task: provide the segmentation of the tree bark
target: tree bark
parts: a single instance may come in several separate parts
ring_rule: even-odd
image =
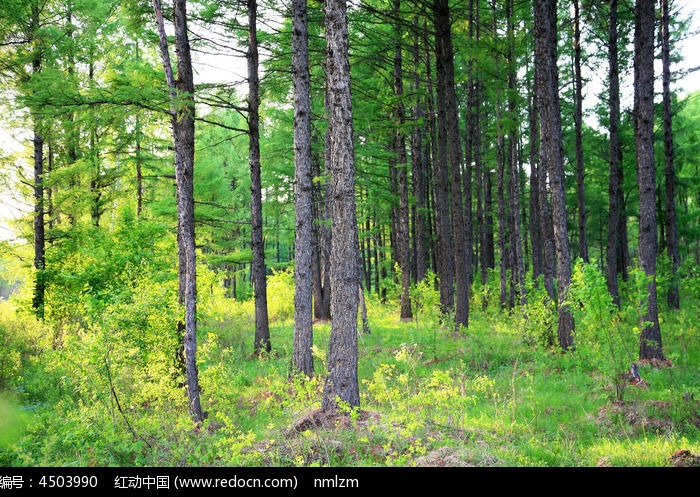
[[[634,60],[634,126],[639,196],[639,233],[638,238],[640,266],[649,279],[645,310],[641,323],[640,351],[639,356],[640,360],[651,359],[665,360],[663,351],[658,313],[656,277],[656,259],[658,254],[657,237],[655,169],[653,143],[654,109],[654,56],[655,4],[654,0],[636,0],[635,7]]]
[[[197,299],[196,276],[194,197],[193,183],[195,131],[194,122],[195,113],[193,73],[187,27],[186,0],[174,0],[173,19],[177,59],[177,81],[173,75],[160,0],[152,0],[158,29],[161,57],[170,94],[170,106],[175,154],[175,171],[177,191],[178,223],[178,242],[180,289],[184,294],[185,314],[183,344],[182,350],[184,355],[187,391],[190,412],[195,422],[200,423],[205,418],[200,399],[200,389],[196,359],[197,340],[196,335],[196,303]]]
[[[608,218],[607,275],[607,287],[616,306],[620,305],[618,278],[620,271],[620,255],[622,248],[621,232],[622,204],[622,182],[621,149],[619,143],[619,130],[620,108],[619,82],[618,43],[618,0],[610,0],[608,47],[609,85],[609,130],[610,144],[609,167],[609,182],[608,195],[609,199]]]
[[[513,304],[515,299],[522,305],[525,301],[523,255],[520,210],[520,165],[517,138],[520,134],[517,128],[517,123],[519,119],[515,96],[517,92],[515,56],[515,36],[513,22],[513,15],[514,9],[513,0],[508,0],[506,12],[508,39],[508,102],[509,114],[512,121],[510,127],[509,136],[509,189],[510,213],[509,217],[512,265],[511,286],[513,297]]]
[[[313,341],[312,306],[312,259],[313,186],[311,172],[311,146],[310,119],[311,107],[309,83],[307,0],[292,0],[292,9],[293,82],[294,90],[294,148],[295,170],[295,262],[294,273],[295,283],[294,306],[294,339],[292,356],[293,374],[300,373],[312,378],[314,372],[312,351]]]
[[[462,199],[461,163],[462,158],[454,77],[454,53],[452,43],[449,0],[434,0],[434,22],[436,41],[436,67],[437,113],[439,125],[438,140],[438,154],[437,161],[442,163],[439,169],[443,172],[445,180],[449,177],[449,183],[443,192],[446,196],[445,203],[449,202],[451,222],[451,237],[445,241],[451,242],[454,273],[453,284],[455,289],[454,300],[454,324],[456,328],[468,327],[469,311],[469,291],[470,279],[467,269],[466,234],[465,235]],[[449,193],[445,190],[449,187]]]
[[[550,188],[552,200],[552,221],[556,254],[557,284],[558,330],[559,347],[566,352],[573,348],[574,319],[567,304],[567,295],[571,280],[571,262],[567,223],[564,167],[563,160],[561,117],[559,98],[557,59],[557,0],[535,0],[535,19],[534,26],[536,77],[536,85],[538,89],[538,101],[540,108],[542,162],[549,172]]]
[[[44,183],[43,185],[44,173],[43,169],[44,163],[44,156],[43,151],[44,139],[39,129],[38,124],[34,123],[33,150],[34,176],[33,182],[34,204],[33,230],[34,238],[34,258],[35,280],[33,299],[32,303],[35,314],[39,320],[43,320],[44,316],[45,294],[46,290],[45,255],[45,225],[44,202]]]
[[[452,239],[449,204],[449,174],[447,160],[447,145],[445,111],[439,109],[440,104],[438,99],[437,110],[435,104],[432,77],[430,70],[431,64],[429,52],[426,56],[426,71],[427,93],[429,95],[428,108],[432,165],[433,214],[436,245],[434,252],[435,266],[439,286],[441,313],[446,314],[454,309],[454,261],[451,249],[452,245]],[[439,81],[438,75],[435,81]]]
[[[34,265],[35,279],[33,293],[32,306],[37,319],[44,320],[46,286],[45,231],[44,160],[44,138],[39,125],[39,117],[37,112],[32,111],[33,129],[33,195],[34,199],[33,230]],[[38,76],[42,69],[42,50],[36,46],[32,56],[32,76]],[[35,32],[39,29],[40,21],[39,17],[40,13],[38,5],[31,5],[30,36],[35,36]]]
[[[263,238],[261,167],[259,137],[259,87],[258,64],[257,23],[257,0],[248,0],[248,23],[249,34],[247,59],[248,73],[248,115],[249,137],[249,157],[251,180],[251,218],[252,222],[251,237],[251,245],[253,258],[252,265],[252,273],[255,309],[255,325],[254,354],[259,355],[271,351],[271,346],[268,316],[266,279],[265,250]]]
[[[537,118],[538,113],[536,96],[533,90],[529,96],[530,104],[528,109],[530,146],[529,152],[530,178],[529,219],[529,229],[532,251],[532,272],[533,280],[537,281],[540,275],[544,275],[544,248],[542,240],[541,222],[540,219],[541,214],[539,206],[540,197],[539,186],[539,166],[537,158],[537,152],[539,144],[539,135],[538,130],[539,122]]]
[[[321,183],[314,183],[313,188],[313,200],[312,247],[313,312],[314,318],[322,320],[330,320],[330,273],[329,269],[330,259],[330,245],[331,241],[330,230],[327,225],[329,208],[326,204],[330,202],[328,191],[328,181]],[[319,177],[321,167],[318,160],[312,156],[312,176]]]
[[[677,278],[677,272],[680,261],[676,210],[675,205],[675,182],[674,145],[673,140],[671,98],[670,85],[671,81],[670,66],[670,38],[669,27],[670,21],[669,0],[661,0],[661,5],[662,63],[664,147],[665,165],[665,213],[666,235],[666,248],[671,266],[671,284],[668,291],[667,300],[669,307],[673,309],[680,309],[680,298]]]
[[[341,407],[360,408],[358,372],[358,357],[357,328],[360,279],[355,194],[354,149],[348,42],[347,9],[346,0],[327,0],[325,18],[327,49],[326,53],[329,107],[330,144],[330,167],[332,187],[331,292],[331,307],[332,323],[327,355],[328,369],[321,405],[323,411],[340,412]]]
[[[396,255],[401,274],[400,319],[405,320],[411,320],[413,316],[411,307],[410,292],[411,283],[409,229],[409,200],[408,177],[407,171],[408,167],[408,161],[406,153],[406,138],[404,134],[405,119],[402,60],[402,46],[401,41],[402,37],[401,24],[398,19],[400,11],[400,0],[393,0],[393,13],[397,19],[395,28],[394,67],[394,93],[396,97],[396,118],[398,124],[395,137],[396,161],[396,180],[399,196],[399,205],[396,226]]]
[[[416,100],[413,105],[413,128],[411,138],[411,149],[412,183],[413,194],[415,201],[413,212],[414,272],[415,281],[420,282],[425,278],[428,265],[428,235],[426,214],[427,204],[426,156],[423,149],[423,133],[424,125],[420,124],[425,115],[418,96],[421,90],[419,69],[420,63],[420,56],[418,40],[415,36],[413,46],[413,72],[412,91],[416,96]],[[418,18],[416,15],[413,22],[414,29],[418,30]]]
[[[579,257],[585,262],[589,262],[587,237],[586,230],[587,219],[584,178],[585,178],[582,136],[582,86],[581,63],[581,43],[580,20],[580,9],[579,0],[574,0],[574,83],[575,87],[574,96],[575,107],[574,112],[575,134],[575,147],[576,169],[578,212]]]

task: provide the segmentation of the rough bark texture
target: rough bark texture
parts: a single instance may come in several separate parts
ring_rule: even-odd
[[[534,25],[536,77],[540,109],[541,133],[541,151],[542,163],[549,172],[552,209],[552,221],[556,254],[558,323],[558,332],[559,346],[565,351],[573,348],[573,339],[574,323],[572,314],[566,303],[567,294],[571,281],[571,261],[568,235],[562,142],[561,118],[559,98],[557,59],[557,0],[535,0],[535,20]]]
[[[475,57],[470,57],[467,66],[467,98],[465,145],[465,155],[462,190],[464,197],[464,221],[467,283],[467,307],[469,303],[472,283],[474,279],[474,262],[476,258],[474,247],[474,231],[473,226],[474,220],[473,205],[473,187],[472,189],[474,163],[479,155],[476,148],[479,144],[478,137],[479,133],[476,94]],[[474,1],[470,0],[468,7],[468,35],[469,43],[475,44],[476,33],[474,27],[476,14]]]
[[[174,0],[173,9],[173,19],[177,57],[177,81],[173,75],[160,0],[152,0],[158,31],[161,57],[170,95],[170,106],[175,154],[175,172],[177,192],[178,228],[178,257],[180,280],[180,300],[184,301],[185,313],[183,343],[181,351],[184,356],[187,392],[191,415],[196,423],[203,421],[205,416],[201,406],[196,351],[197,347],[196,330],[197,321],[196,312],[197,295],[196,286],[195,227],[194,210],[194,190],[193,185],[195,131],[194,120],[195,114],[193,73],[187,27],[186,0]],[[177,330],[181,332],[182,323],[178,323]]]
[[[645,305],[645,312],[641,322],[640,359],[664,359],[658,315],[656,277],[656,260],[658,251],[656,214],[655,207],[656,195],[653,141],[654,109],[654,44],[655,22],[655,0],[636,0],[635,10],[634,59],[634,126],[640,211],[639,212],[639,233],[638,238],[640,266],[650,280],[648,284],[648,293]]]
[[[321,411],[337,411],[343,406],[359,409],[360,403],[358,373],[358,355],[357,330],[360,277],[358,251],[358,238],[356,216],[352,109],[348,52],[347,9],[345,0],[328,0],[326,4],[327,76],[331,134],[329,143],[332,192],[331,289],[331,307],[332,323],[327,355],[328,369],[321,406]]]
[[[539,144],[539,136],[538,129],[539,123],[537,116],[538,112],[536,99],[534,90],[530,96],[530,105],[528,110],[529,120],[529,128],[530,146],[529,153],[530,175],[529,220],[529,229],[532,251],[532,270],[533,280],[537,280],[539,276],[544,274],[544,249],[542,241],[542,237],[540,217],[539,200],[540,195],[539,188],[539,165],[537,159],[537,152]]]
[[[310,117],[311,106],[309,88],[308,43],[308,31],[307,0],[292,0],[292,20],[293,24],[292,39],[293,52],[294,122],[295,194],[295,254],[294,337],[292,356],[293,373],[302,373],[311,378],[314,372],[312,350],[313,341],[312,310],[312,233],[313,211],[313,188],[311,172],[311,150]]]
[[[196,357],[197,342],[196,333],[197,320],[196,315],[197,296],[196,279],[194,191],[193,176],[194,172],[195,134],[194,118],[195,114],[193,73],[187,27],[186,0],[175,0],[173,13],[176,42],[176,50],[178,55],[176,88],[179,96],[183,102],[182,107],[178,107],[175,122],[176,179],[178,192],[180,230],[186,259],[185,322],[184,350],[190,411],[195,421],[199,422],[203,420],[204,416],[200,402],[200,390]]]
[[[414,123],[411,138],[412,184],[415,201],[413,213],[413,230],[414,254],[413,261],[415,281],[420,282],[426,277],[429,256],[428,251],[427,210],[427,196],[426,159],[423,147],[423,126],[419,124],[424,117],[424,111],[420,102],[417,98],[413,108],[413,117]],[[421,90],[420,76],[419,72],[420,56],[418,38],[414,38],[413,49],[413,71],[412,90],[415,95],[419,95]],[[418,15],[413,19],[414,29],[418,30]]]
[[[451,221],[451,243],[454,272],[455,301],[454,306],[454,323],[457,328],[468,326],[469,310],[469,290],[470,278],[467,269],[466,239],[462,201],[461,166],[462,158],[454,77],[454,52],[452,44],[449,2],[445,0],[434,0],[434,22],[436,41],[436,66],[437,110],[439,126],[438,140],[439,140],[437,161],[445,163],[439,169],[445,169],[445,179],[449,174],[449,201]]]
[[[45,265],[45,226],[44,183],[44,139],[38,124],[39,117],[32,111],[33,127],[33,193],[34,199],[33,230],[34,265],[35,275],[32,304],[34,312],[38,319],[44,319],[44,309],[46,288]],[[37,48],[34,52],[32,60],[32,74],[36,76],[42,71],[42,57],[41,50]],[[32,4],[32,14],[29,29],[32,32],[39,28],[40,23],[38,6]]]
[[[312,268],[313,290],[313,314],[316,319],[325,320],[330,319],[330,273],[329,269],[331,236],[327,221],[330,209],[326,206],[330,201],[328,193],[329,186],[327,182],[323,184],[317,182],[313,186],[313,216],[314,222],[312,226]],[[321,175],[319,161],[312,156],[312,176],[317,178]]]
[[[248,0],[248,23],[249,34],[247,59],[248,73],[248,116],[249,138],[249,157],[251,181],[251,245],[253,258],[252,265],[252,274],[255,309],[255,325],[254,354],[270,352],[271,346],[268,317],[265,254],[263,235],[261,168],[259,138],[259,87],[258,64],[257,25],[257,0]]]
[[[518,149],[518,143],[516,137],[520,135],[517,126],[519,110],[515,98],[517,91],[514,55],[515,49],[515,36],[513,22],[513,11],[514,7],[513,0],[509,0],[507,4],[508,35],[508,100],[509,114],[512,120],[510,131],[509,150],[510,148],[509,161],[509,188],[510,214],[509,218],[512,264],[511,285],[513,300],[517,299],[518,303],[524,303],[525,295],[523,254],[521,229],[520,206],[520,163]]]
[[[666,249],[671,265],[673,280],[668,291],[667,300],[669,307],[673,309],[680,309],[680,298],[678,284],[676,277],[677,270],[680,263],[677,222],[675,203],[675,174],[674,153],[670,83],[671,83],[670,65],[669,0],[661,0],[662,59],[663,109],[665,172],[665,203]]]
[[[33,309],[38,319],[43,319],[44,315],[45,291],[46,286],[45,279],[45,228],[43,171],[44,163],[43,149],[44,141],[42,134],[38,131],[38,127],[35,123],[33,142],[33,152],[34,174],[33,184],[34,196],[34,206],[33,229],[35,281],[33,299]]]
[[[401,271],[400,319],[405,320],[413,319],[412,313],[410,295],[411,276],[410,265],[409,222],[409,196],[407,168],[408,162],[406,151],[406,138],[403,130],[405,121],[405,112],[403,104],[404,95],[403,84],[401,29],[401,24],[397,22],[394,56],[394,93],[396,97],[396,117],[398,125],[396,131],[395,141],[396,155],[396,180],[399,196],[399,205],[396,226],[396,258]],[[397,17],[400,11],[400,0],[394,0],[393,9]]]
[[[618,0],[610,0],[608,47],[609,85],[609,131],[610,143],[609,166],[609,185],[608,194],[609,200],[608,217],[607,281],[607,286],[615,304],[619,306],[620,301],[619,294],[618,275],[620,271],[619,263],[622,244],[621,239],[621,212],[622,182],[621,153],[619,142],[620,97],[619,92],[618,33]]]
[[[587,217],[585,196],[584,173],[584,163],[582,137],[582,86],[581,61],[580,5],[578,0],[574,0],[574,77],[575,93],[574,97],[575,107],[574,112],[575,138],[576,176],[577,184],[578,218],[579,257],[585,262],[589,262],[588,249],[588,244],[586,232]]]
[[[430,155],[432,159],[432,177],[434,230],[436,239],[436,245],[434,251],[435,267],[439,286],[441,310],[445,314],[454,308],[454,261],[452,256],[451,243],[452,236],[449,211],[449,175],[446,157],[447,153],[446,128],[445,112],[436,108],[434,97],[433,77],[430,69],[432,65],[429,51],[425,57],[426,78],[428,99],[428,106],[430,141]]]

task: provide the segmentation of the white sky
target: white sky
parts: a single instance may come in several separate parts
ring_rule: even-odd
[[[700,67],[700,2],[696,0],[679,0],[678,5],[684,16],[692,14],[693,18],[690,30],[691,36],[686,40],[682,49],[684,60],[671,69],[677,73],[684,73],[690,69]],[[7,225],[7,220],[16,217],[19,212],[18,205],[13,199],[12,192],[0,191],[0,239],[11,239],[14,235]],[[675,89],[684,95],[700,90],[700,69],[684,76],[675,83]],[[5,154],[22,149],[22,144],[15,138],[14,134],[0,127],[0,153]],[[207,72],[221,72],[221,67],[213,64],[208,66],[200,66],[198,77],[203,78]],[[240,80],[240,75],[235,74],[236,81]],[[0,188],[6,188],[1,184]],[[28,157],[28,161],[32,158]]]

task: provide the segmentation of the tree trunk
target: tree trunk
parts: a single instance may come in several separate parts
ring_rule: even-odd
[[[43,151],[44,139],[35,122],[34,129],[33,143],[34,173],[33,187],[34,193],[34,215],[33,222],[34,244],[34,258],[35,282],[33,300],[33,309],[38,319],[43,320],[44,316],[45,293],[46,289],[45,262],[45,225],[44,202],[44,187],[43,183],[44,173],[43,168],[44,162]]]
[[[257,0],[248,0],[248,9],[249,33],[247,61],[248,71],[248,115],[249,137],[249,156],[251,180],[251,218],[252,222],[251,237],[251,245],[253,258],[252,265],[252,273],[255,309],[255,328],[254,351],[255,355],[270,352],[271,346],[268,316],[266,279],[265,250],[263,236],[262,196],[259,133],[259,88],[258,65],[257,24]]]
[[[427,92],[429,96],[428,109],[431,146],[433,190],[433,206],[434,227],[436,238],[436,246],[434,251],[435,265],[439,287],[441,310],[444,315],[454,309],[454,262],[451,249],[452,243],[449,203],[449,183],[447,157],[446,127],[445,112],[435,108],[434,104],[430,57],[429,53],[426,57],[426,72]]]
[[[544,275],[544,249],[542,239],[541,222],[540,218],[541,214],[539,206],[540,195],[539,188],[539,165],[537,160],[538,140],[539,135],[538,130],[539,123],[537,117],[538,112],[536,96],[533,90],[530,95],[530,103],[528,111],[529,119],[529,130],[530,146],[529,153],[530,177],[529,220],[529,229],[532,251],[532,272],[533,280],[537,281],[540,275]]]
[[[639,231],[638,240],[640,265],[649,280],[645,311],[641,321],[640,360],[649,359],[664,359],[658,315],[656,278],[657,238],[657,225],[655,208],[656,192],[653,142],[654,110],[654,44],[655,22],[655,0],[636,0],[635,10],[634,59],[634,126],[639,196]]]
[[[152,0],[157,23],[162,61],[170,94],[170,109],[172,121],[175,156],[175,171],[177,191],[178,223],[178,246],[180,282],[184,297],[185,315],[183,343],[182,350],[184,355],[187,390],[191,415],[197,424],[205,419],[200,400],[200,390],[196,357],[197,342],[196,337],[196,302],[197,298],[196,279],[195,231],[193,175],[194,169],[194,142],[195,138],[194,117],[195,113],[193,72],[187,28],[186,0],[174,0],[173,18],[177,58],[177,81],[173,75],[160,0]]]
[[[457,329],[468,326],[469,310],[469,291],[470,279],[467,269],[466,235],[464,228],[461,176],[462,158],[454,77],[454,53],[452,44],[449,0],[434,0],[434,23],[436,39],[436,63],[437,111],[439,126],[438,138],[439,142],[437,162],[443,163],[440,167],[446,180],[449,173],[449,194],[445,189],[444,193],[449,200],[451,220],[451,239],[454,274],[453,283],[455,288],[454,305],[454,323]]]
[[[327,75],[328,83],[330,142],[330,167],[332,187],[331,292],[331,308],[332,322],[327,355],[328,371],[321,404],[322,411],[339,411],[341,403],[352,408],[360,408],[358,372],[358,357],[357,328],[360,279],[355,197],[354,154],[352,112],[348,50],[347,8],[345,0],[327,0],[326,5]]]
[[[584,163],[582,137],[582,87],[581,64],[581,48],[580,15],[579,0],[574,0],[574,83],[575,87],[574,96],[575,107],[574,111],[575,137],[576,174],[577,186],[578,214],[579,256],[584,262],[589,262],[587,237],[586,232],[587,217],[585,196],[584,173]]]
[[[313,314],[316,319],[325,320],[330,319],[330,282],[329,278],[330,244],[330,231],[327,225],[329,209],[325,206],[330,201],[328,193],[324,194],[323,189],[328,190],[327,182],[323,184],[317,183],[313,184],[313,218],[315,222],[312,225],[312,265],[313,295]],[[312,176],[320,177],[320,162],[312,157]]]
[[[514,9],[513,0],[509,0],[507,4],[508,58],[508,99],[509,113],[511,120],[509,135],[509,161],[510,181],[509,186],[510,216],[509,220],[511,245],[512,263],[511,287],[513,296],[520,304],[524,303],[525,296],[523,258],[520,211],[520,164],[518,150],[518,138],[520,134],[517,128],[517,123],[519,119],[515,96],[517,92],[516,80],[515,49],[515,36],[513,22],[513,15]]]
[[[495,149],[496,157],[496,179],[497,213],[498,222],[497,233],[499,257],[499,300],[501,308],[509,310],[512,306],[508,298],[508,273],[510,269],[511,255],[510,248],[507,243],[507,226],[505,168],[506,157],[505,150],[505,139],[503,127],[504,120],[502,113],[502,90],[496,89],[494,97],[496,135],[496,145]],[[493,33],[498,33],[498,13],[496,0],[492,0],[491,4],[492,18],[492,29]],[[501,74],[501,59],[500,48],[493,52],[494,74]]]
[[[33,128],[33,190],[34,202],[33,229],[34,261],[35,279],[32,304],[34,312],[38,319],[44,320],[44,313],[46,287],[45,244],[45,221],[44,188],[44,139],[39,126],[39,118],[36,112],[32,112]],[[34,52],[32,60],[32,75],[37,76],[42,70],[42,51],[37,47]],[[37,5],[32,5],[31,10],[30,31],[39,30],[40,21],[39,17],[40,13]]]
[[[608,245],[607,252],[607,285],[614,303],[619,306],[620,302],[619,296],[618,275],[620,271],[620,254],[622,249],[621,232],[621,221],[622,207],[620,203],[622,199],[622,176],[621,153],[619,142],[620,97],[619,92],[618,35],[618,0],[610,0],[608,47],[609,77],[609,132],[610,140],[609,171]]]
[[[549,172],[550,188],[552,199],[552,221],[556,254],[557,285],[558,329],[559,346],[565,351],[573,348],[573,338],[574,324],[573,317],[567,303],[567,295],[571,280],[571,263],[567,223],[565,181],[563,158],[561,119],[559,95],[557,59],[557,0],[535,0],[535,20],[534,24],[536,79],[540,109],[542,164]]]
[[[666,249],[671,264],[672,280],[667,297],[669,308],[680,309],[680,298],[678,284],[676,277],[680,259],[678,241],[677,219],[675,204],[675,173],[670,84],[671,80],[670,67],[669,0],[661,0],[662,60],[664,148],[665,164],[665,211],[666,233]]]
[[[311,268],[313,207],[313,188],[311,172],[311,154],[310,121],[311,106],[309,88],[308,31],[307,0],[292,0],[292,22],[294,109],[295,209],[295,258],[294,275],[295,283],[294,306],[294,339],[292,356],[293,374],[302,373],[311,378],[314,374],[312,350],[313,342],[312,307],[312,272]]]
[[[499,300],[501,308],[510,308],[507,293],[507,277],[509,266],[509,249],[506,243],[506,215],[505,184],[505,160],[504,139],[502,127],[502,116],[500,108],[500,97],[496,97],[496,152],[497,184],[496,190],[497,198],[497,209],[498,225],[497,232],[499,256]],[[494,30],[496,22],[495,9],[494,12]]]
[[[424,126],[420,124],[425,115],[420,101],[417,97],[413,107],[413,117],[414,123],[411,138],[412,184],[413,194],[415,199],[413,219],[414,263],[414,275],[416,283],[422,281],[426,276],[428,260],[428,236],[426,215],[427,207],[427,198],[426,157],[424,153],[422,139]],[[421,90],[419,70],[420,60],[420,55],[418,43],[418,37],[415,36],[413,46],[413,75],[412,90],[415,95],[419,95]],[[418,29],[418,17],[414,16],[414,29]]]
[[[479,136],[476,91],[477,80],[475,66],[475,57],[470,56],[467,68],[467,98],[465,146],[465,159],[462,190],[464,195],[464,221],[467,283],[467,308],[471,297],[471,287],[474,279],[476,254],[474,248],[474,224],[473,201],[473,191],[472,187],[475,161],[480,156],[477,149],[479,145],[478,134]],[[470,0],[468,7],[468,20],[469,24],[468,35],[469,43],[476,44],[474,24],[477,17],[474,0]]]
[[[394,93],[396,97],[396,107],[395,111],[398,124],[394,141],[396,152],[396,180],[399,196],[399,205],[396,222],[396,257],[401,273],[400,320],[411,320],[413,316],[411,307],[410,292],[411,283],[409,229],[409,215],[408,162],[406,152],[406,138],[404,134],[405,119],[402,59],[402,37],[401,24],[398,20],[400,9],[400,0],[393,0],[393,11],[397,19],[395,28],[394,67]]]
[[[193,71],[188,38],[186,0],[175,0],[173,13],[176,45],[176,50],[178,54],[176,87],[179,98],[183,103],[183,108],[178,108],[175,123],[176,181],[178,185],[179,219],[186,260],[185,319],[184,349],[186,365],[188,393],[191,413],[197,423],[205,418],[200,402],[200,390],[196,357],[197,340],[196,335],[196,307],[197,295],[196,278],[194,190],[193,173],[194,175],[195,133],[194,117],[195,113]]]

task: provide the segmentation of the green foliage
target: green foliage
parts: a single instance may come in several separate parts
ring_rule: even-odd
[[[293,319],[294,315],[294,267],[283,270],[272,270],[272,274],[267,277],[268,307],[268,314],[271,321],[283,321]]]
[[[440,315],[440,299],[439,290],[437,286],[437,278],[436,274],[432,272],[428,272],[423,280],[413,284],[410,290],[410,294],[412,301],[412,309],[416,319],[428,325],[433,324],[432,320]],[[397,264],[397,271],[399,270]]]
[[[636,346],[640,329],[627,319],[624,312],[619,310],[613,303],[612,297],[608,291],[606,279],[596,262],[585,263],[579,258],[574,265],[571,284],[567,300],[576,324],[575,344],[577,357],[581,360],[586,368],[599,371],[604,382],[611,387],[617,400],[622,400],[625,384],[620,375],[626,373],[635,359]]]
[[[556,305],[552,300],[545,287],[543,276],[540,276],[536,281],[529,277],[525,281],[526,304],[521,326],[523,337],[527,342],[546,348],[551,347],[555,342],[555,335],[557,319],[556,314]]]
[[[271,322],[276,352],[262,358],[251,355],[253,302],[228,299],[213,272],[201,267],[198,359],[203,405],[209,416],[201,427],[194,430],[172,355],[178,344],[173,324],[178,315],[174,282],[164,286],[153,272],[131,283],[139,290],[129,298],[102,303],[103,314],[88,326],[65,333],[62,347],[53,350],[50,339],[43,338],[11,378],[20,393],[14,403],[31,408],[31,422],[0,450],[0,461],[7,466],[69,465],[202,466],[412,466],[436,459],[482,466],[594,466],[608,460],[612,465],[666,466],[675,446],[698,452],[698,350],[697,308],[686,308],[664,320],[667,352],[675,368],[641,370],[649,388],[626,391],[627,403],[610,403],[614,353],[624,355],[622,327],[611,329],[621,315],[608,307],[602,276],[594,267],[577,262],[570,298],[587,299],[577,310],[576,352],[552,355],[523,337],[521,316],[486,309],[473,314],[466,334],[455,335],[439,326],[439,319],[424,307],[421,321],[399,322],[395,304],[368,298],[367,305],[374,327],[371,335],[360,335],[361,410],[347,411],[349,426],[324,429],[301,421],[320,406],[324,376],[288,378],[293,332],[289,319]],[[314,329],[314,356],[324,363],[330,325],[318,323]],[[293,286],[288,272],[280,272],[269,298],[282,302]],[[19,342],[27,338],[21,316],[3,313],[2,330],[13,329]],[[421,301],[437,306],[434,287],[427,282]],[[61,321],[49,325],[41,336],[50,336]],[[635,459],[634,451],[648,451],[642,463]]]
[[[150,277],[154,283],[171,284],[176,280],[174,250],[174,239],[164,226],[146,221],[136,219],[126,210],[116,230],[110,231],[90,226],[77,226],[61,242],[47,251],[47,317],[52,320],[85,326],[102,318],[110,305],[125,304],[138,297],[139,290],[138,283],[143,277]]]
[[[33,315],[20,312],[16,305],[13,301],[0,301],[0,391],[5,389],[18,387],[25,380],[22,376],[33,360],[38,355],[50,344],[51,333],[50,328],[37,321]]]
[[[289,18],[268,31],[261,22],[260,40],[266,54],[261,89],[261,142],[268,291],[274,353],[258,358],[249,354],[255,325],[251,283],[248,278],[250,186],[245,99],[235,93],[235,85],[199,85],[195,181],[198,257],[198,365],[207,420],[199,427],[190,422],[177,355],[181,344],[176,325],[183,315],[177,299],[176,212],[166,93],[149,3],[82,0],[68,5],[75,22],[68,24],[63,4],[47,3],[38,20],[28,19],[24,2],[1,3],[0,27],[5,40],[1,76],[12,100],[10,129],[38,130],[44,136],[47,239],[47,271],[32,274],[32,212],[22,220],[25,247],[2,245],[27,267],[0,282],[0,292],[19,281],[22,285],[0,309],[0,388],[14,393],[0,400],[0,463],[6,466],[250,466],[405,466],[439,464],[490,466],[668,465],[668,456],[679,446],[698,452],[698,391],[700,275],[698,271],[698,95],[683,101],[674,120],[679,235],[684,263],[674,276],[664,254],[659,261],[657,280],[660,295],[678,281],[684,302],[681,311],[662,310],[665,348],[674,367],[642,369],[647,389],[627,389],[617,380],[635,356],[649,279],[635,268],[621,285],[621,308],[612,307],[603,276],[594,264],[576,263],[568,300],[576,321],[575,353],[555,354],[556,309],[541,281],[527,281],[527,306],[503,310],[498,303],[498,270],[491,270],[487,283],[475,282],[469,328],[456,335],[447,328],[434,273],[411,288],[416,321],[400,322],[396,311],[401,279],[392,255],[390,225],[397,198],[391,171],[397,129],[409,134],[424,118],[397,123],[397,103],[402,103],[407,117],[431,99],[428,85],[406,86],[402,102],[395,96],[391,58],[398,41],[404,42],[404,80],[429,81],[424,64],[411,62],[411,36],[398,40],[396,26],[411,26],[408,10],[386,23],[380,18],[386,6],[349,10],[354,92],[358,210],[361,241],[379,250],[371,265],[380,282],[365,298],[373,332],[359,335],[362,410],[344,408],[344,423],[320,427],[304,417],[317,410],[325,378],[288,377],[293,336],[293,158]],[[589,249],[601,258],[605,252],[608,173],[608,136],[586,125],[584,132]],[[470,39],[463,11],[454,16],[455,63],[482,75],[482,105],[495,108],[503,102],[503,68],[493,53],[505,50],[506,37]],[[314,173],[321,186],[329,177],[323,162],[326,129],[322,22],[310,22]],[[632,115],[623,110],[620,129],[630,241],[637,239]],[[512,65],[525,76],[512,96],[521,111],[532,68],[529,59],[531,11],[518,9]],[[244,36],[231,7],[209,1],[193,3],[193,18]],[[47,279],[46,320],[40,323],[30,315],[33,277]],[[313,358],[327,371],[328,322],[314,325]],[[494,143],[500,127],[515,125],[514,115],[495,119],[487,117],[479,123],[483,141]],[[31,178],[31,150],[1,160],[19,171],[16,177]],[[496,27],[506,15],[503,4],[480,12],[482,25]],[[33,203],[32,184],[15,184],[27,203]],[[621,38],[628,38],[632,13],[624,11]],[[464,90],[469,71],[457,71],[456,89]],[[565,133],[565,155],[573,157],[573,133]],[[496,147],[485,148],[482,161],[495,164]],[[419,54],[429,48],[430,40],[414,37]],[[603,104],[596,109],[603,127],[610,111]],[[574,181],[568,181],[568,205],[575,205]],[[322,13],[322,4],[309,4],[313,21]],[[32,74],[32,58],[40,53],[41,70]],[[621,45],[622,72],[632,59]],[[562,102],[565,111],[574,102],[568,89]],[[588,61],[592,68],[605,62],[594,55]],[[597,6],[589,15],[608,18]],[[135,215],[137,187],[142,210]],[[597,36],[600,26],[592,23],[590,36]]]
[[[0,389],[0,449],[13,443],[21,437],[29,420],[27,414],[22,409],[20,405],[12,398],[3,394]]]

